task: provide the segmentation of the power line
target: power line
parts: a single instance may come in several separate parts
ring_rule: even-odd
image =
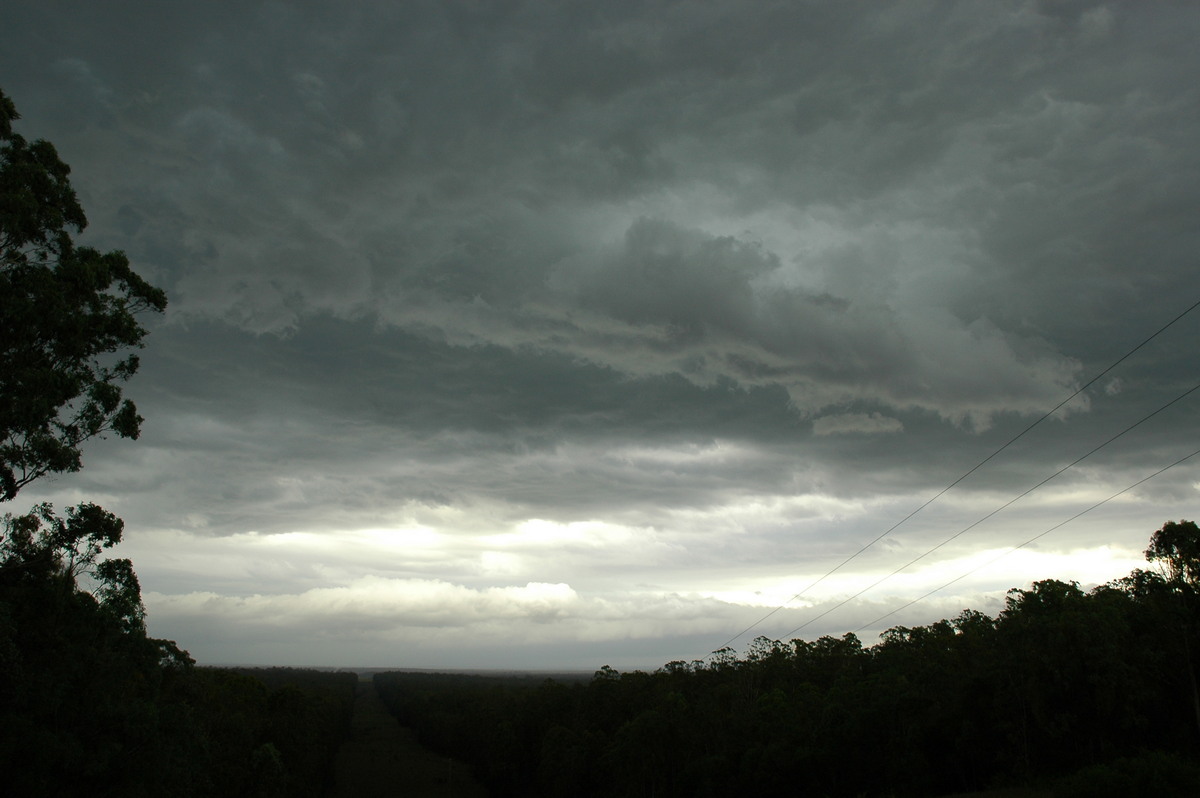
[[[851,555],[802,589],[782,604],[774,608],[721,645],[718,649],[726,648],[815,587],[861,555],[868,549],[905,523],[1019,440],[1126,360],[1194,310],[1200,306],[1200,299],[1190,306],[1131,349],[1050,410],[937,493]]]
[[[1199,389],[1200,382],[1194,386],[1097,446],[1088,452],[1034,485],[1007,502],[897,569],[831,607],[787,633],[784,637],[789,637],[841,607],[933,553],[976,526],[992,517],[1092,455]]]
[[[1065,525],[1154,478],[1168,470],[1200,454],[1200,448],[1104,499],[1077,513],[1020,544],[1012,547],[994,558],[971,569],[937,588],[898,607],[855,630],[856,634],[876,625],[895,614],[939,592],[969,576],[991,565],[1018,550],[1026,547]]]

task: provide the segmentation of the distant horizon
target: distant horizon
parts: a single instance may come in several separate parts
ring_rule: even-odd
[[[205,663],[197,662],[195,666],[220,669],[244,669],[248,670],[263,669],[282,669],[311,670],[321,672],[352,672],[360,675],[386,672],[477,675],[552,675],[591,676],[601,668],[594,671],[563,669],[449,669],[427,668],[342,666],[298,665],[272,665],[225,663]]]

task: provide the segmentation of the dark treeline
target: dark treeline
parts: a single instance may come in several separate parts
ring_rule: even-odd
[[[1159,565],[1087,592],[1074,583],[1048,580],[1009,592],[1005,609],[995,618],[973,611],[917,628],[894,627],[874,646],[864,647],[853,634],[787,643],[759,637],[743,657],[724,649],[705,662],[673,662],[653,673],[600,670],[589,683],[574,684],[390,673],[376,676],[377,688],[395,715],[432,747],[472,763],[496,796],[697,796],[743,794],[838,796],[928,796],[981,790],[999,785],[1041,785],[1061,796],[1144,795],[1200,795],[1200,711],[1195,658],[1200,652],[1197,623],[1200,606],[1200,529],[1186,522],[1168,524],[1154,536],[1148,555]]]
[[[150,796],[266,798],[270,796],[319,797],[330,784],[337,747],[348,737],[357,681],[356,674],[283,669],[239,670],[196,667],[188,654],[169,641],[148,636],[137,578],[127,560],[99,560],[100,552],[120,540],[121,521],[99,507],[84,504],[59,517],[45,504],[22,516],[5,515],[0,524],[0,770],[4,794],[19,796]]]
[[[337,748],[348,735],[357,675],[280,669],[253,671],[197,667],[170,642],[149,638],[140,624],[114,614],[113,608],[81,588],[49,558],[42,564],[12,554],[11,547],[0,560],[0,764],[5,794],[28,796],[263,796],[320,796],[329,784]]]
[[[171,642],[149,638],[141,621],[140,598],[130,594],[128,603],[107,595],[103,585],[94,593],[81,587],[72,573],[72,557],[49,545],[46,534],[24,537],[19,519],[8,518],[0,542],[0,764],[4,794],[18,796],[246,796],[320,796],[329,782],[338,745],[347,737],[357,678],[355,674],[289,670],[245,671],[198,667]]]

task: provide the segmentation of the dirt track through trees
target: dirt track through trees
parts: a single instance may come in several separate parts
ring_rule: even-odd
[[[439,755],[420,745],[411,730],[403,727],[387,712],[371,681],[359,682],[354,708],[351,737],[339,750],[335,768],[335,784],[327,798],[373,798],[386,796],[390,798],[485,798],[488,792],[472,778],[466,765]]]

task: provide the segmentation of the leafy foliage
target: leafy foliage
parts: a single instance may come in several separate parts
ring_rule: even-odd
[[[139,587],[127,560],[96,561],[98,553],[120,539],[121,521],[92,504],[73,508],[65,518],[55,516],[48,505],[40,505],[27,515],[4,517],[0,546],[0,680],[7,694],[0,704],[0,758],[17,794],[65,794],[97,782],[125,783],[131,778],[128,752],[155,744],[159,693],[164,681],[189,665],[191,660],[171,643],[146,636]],[[97,585],[94,593],[81,589],[75,580],[84,579]]]
[[[1193,589],[1200,588],[1200,530],[1194,522],[1188,521],[1168,522],[1152,536],[1149,546],[1145,553],[1148,560],[1162,565],[1166,572],[1168,580],[1177,586],[1187,586]]]
[[[36,505],[27,515],[14,517],[10,514],[4,517],[4,532],[0,540],[0,570],[17,570],[25,580],[60,579],[72,588],[79,577],[89,577],[99,585],[93,594],[100,599],[99,606],[115,616],[130,631],[143,631],[144,609],[141,603],[139,585],[129,560],[109,560],[97,563],[99,552],[119,543],[124,523],[114,515],[93,504],[83,504],[70,508],[66,518],[55,517],[51,504]]]
[[[136,354],[116,354],[141,347],[146,331],[136,317],[143,311],[163,312],[167,296],[133,271],[124,253],[75,246],[69,231],[82,232],[88,223],[69,180],[70,169],[59,158],[53,145],[43,140],[29,142],[11,129],[18,116],[13,101],[0,91],[0,375],[0,501],[13,499],[24,485],[46,474],[77,471],[81,466],[81,443],[109,432],[136,439],[142,420],[132,402],[123,398],[121,386],[140,366]]]

